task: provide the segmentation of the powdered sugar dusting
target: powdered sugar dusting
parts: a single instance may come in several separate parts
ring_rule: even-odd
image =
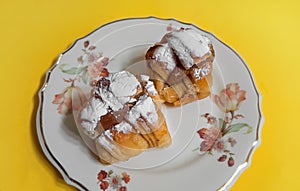
[[[191,29],[188,29],[184,30],[174,31],[165,35],[164,39],[166,39],[169,45],[175,52],[175,53],[181,61],[182,65],[187,69],[191,68],[194,64],[194,57],[201,57],[210,52],[209,44],[211,44],[209,39],[206,37],[202,35]]]
[[[123,106],[123,105],[120,100],[120,97],[119,99],[108,89],[101,87],[99,87],[95,89],[95,93],[99,96],[100,96],[105,105],[106,105],[114,111],[116,111],[122,108]]]
[[[160,46],[155,50],[154,55],[156,56],[156,60],[162,62],[164,62],[166,65],[166,69],[170,71],[173,71],[176,66],[175,58],[171,48],[166,44],[161,44],[161,46]]]
[[[149,76],[145,75],[142,75],[140,76],[142,81],[146,82],[145,89],[146,87],[147,92],[151,95],[156,95],[158,94],[157,90],[156,90],[154,85],[152,81],[148,80],[150,79]]]
[[[132,126],[128,123],[124,121],[122,121],[122,122],[116,125],[115,128],[118,132],[128,133],[132,131]]]
[[[189,29],[191,30],[185,30],[174,32],[172,32],[171,36],[176,38],[181,41],[184,46],[195,55],[192,56],[201,57],[203,56],[210,51],[208,42],[206,37],[205,37],[198,33],[193,30]]]
[[[95,138],[95,136],[99,136],[100,132],[95,131],[97,127],[100,122],[101,117],[105,115],[109,112],[117,113],[124,109],[124,116],[129,116],[129,121],[133,124],[137,124],[137,119],[142,117],[152,124],[158,121],[158,116],[156,111],[156,107],[152,99],[149,95],[156,95],[157,92],[152,81],[149,80],[149,76],[143,75],[139,76],[138,78],[132,74],[126,71],[121,72],[113,73],[108,76],[104,78],[99,80],[98,85],[94,89],[94,93],[96,96],[91,99],[88,104],[81,112],[81,125],[86,133],[92,138]],[[123,117],[115,116],[118,123],[113,128],[120,132],[129,133],[127,132],[131,131],[132,126],[124,121]],[[137,89],[143,86],[147,90],[143,96],[135,97],[137,93]],[[127,104],[133,104],[131,110]],[[106,129],[105,133],[111,132]]]
[[[150,97],[143,96],[130,111],[128,117],[128,119],[131,123],[136,124],[137,119],[141,117],[141,116],[145,118],[150,124],[155,125],[158,121],[158,115],[156,109],[156,107],[154,103]]]
[[[137,87],[141,85],[140,84],[136,77],[132,74],[126,71],[122,71],[122,72],[115,73],[110,75],[110,89],[116,97],[120,99],[121,98],[128,98],[121,101],[122,103],[123,104],[129,101],[130,98],[129,97],[135,94],[137,90]]]
[[[81,124],[85,131],[85,132],[91,136],[93,136],[97,134],[97,132],[95,132],[95,130],[98,124],[100,118],[99,116],[105,115],[107,112],[107,105],[98,99],[92,98],[88,105],[82,110],[81,114],[81,118],[82,122]]]

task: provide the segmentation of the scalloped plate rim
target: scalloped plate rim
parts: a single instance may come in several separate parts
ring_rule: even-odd
[[[46,73],[45,81],[38,93],[39,101],[36,117],[36,121],[37,135],[42,149],[44,153],[47,158],[55,168],[59,171],[63,178],[66,183],[73,186],[78,189],[89,190],[77,180],[73,179],[66,171],[64,168],[51,152],[48,146],[44,137],[42,122],[42,115],[43,111],[42,108],[44,97],[44,92],[48,85],[51,75],[52,71],[58,66],[61,58],[65,54],[71,50],[75,45],[79,41],[86,38],[96,32],[100,29],[108,25],[129,20],[141,20],[154,19],[164,21],[174,21],[185,25],[189,25],[194,27],[214,37],[218,41],[224,45],[234,53],[240,60],[242,62],[248,73],[258,99],[257,106],[259,116],[258,123],[256,127],[256,139],[253,143],[246,158],[246,161],[239,165],[237,169],[226,183],[217,190],[228,190],[235,182],[241,174],[243,172],[250,166],[254,152],[261,143],[261,132],[264,121],[264,118],[262,112],[262,96],[258,90],[252,73],[245,61],[242,58],[235,50],[225,43],[212,33],[202,29],[195,25],[191,23],[183,22],[174,18],[160,18],[153,16],[147,17],[138,17],[126,18],[113,21],[109,22],[98,27],[96,29],[84,36],[76,39],[68,48],[59,55],[54,63]]]

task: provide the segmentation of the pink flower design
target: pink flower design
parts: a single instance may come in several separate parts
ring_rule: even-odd
[[[86,101],[86,98],[84,94],[80,88],[76,86],[70,85],[72,86],[67,87],[62,93],[56,94],[54,99],[52,102],[53,104],[57,104],[58,106],[58,108],[57,109],[59,114],[70,114],[72,111],[72,109],[79,109]],[[72,95],[74,99],[75,98],[76,99],[72,100]],[[73,96],[72,94],[73,92]]]
[[[72,87],[66,87],[68,88],[64,89],[62,93],[56,94],[54,100],[52,102],[53,104],[57,104],[58,106],[58,108],[57,109],[59,114],[68,114],[72,112]]]
[[[223,155],[219,157],[218,160],[219,162],[223,162],[227,159],[227,155]]]
[[[234,164],[235,163],[233,157],[231,157],[229,158],[227,163],[229,167],[232,167]]]
[[[230,137],[229,139],[228,137],[228,142],[230,143],[231,147],[235,147],[234,146],[237,142],[234,138]]]
[[[125,172],[123,172],[122,175],[123,179],[126,184],[129,183],[130,179],[130,176]]]
[[[224,150],[225,146],[225,145],[224,141],[220,140],[216,141],[216,142],[214,146],[214,149],[218,152],[222,152]]]
[[[59,105],[57,109],[59,114],[69,114],[74,110],[79,110],[87,100],[87,99],[82,90],[78,86],[74,86],[76,82],[80,83],[81,81],[85,84],[88,84],[92,78],[101,77],[107,76],[109,73],[106,67],[108,64],[109,58],[102,56],[102,53],[96,51],[96,46],[91,44],[87,39],[83,44],[84,49],[82,47],[83,54],[78,57],[77,62],[81,65],[77,66],[71,66],[68,64],[60,64],[59,68],[61,72],[69,75],[73,75],[73,77],[68,79],[64,79],[64,81],[71,84],[70,86],[64,89],[62,93],[55,94],[53,102],[51,103]]]
[[[117,190],[120,191],[127,191],[127,187],[126,186],[122,186]]]
[[[238,83],[231,83],[227,84],[225,89],[221,90],[219,95],[212,95],[212,98],[215,103],[221,110],[225,112],[224,118],[217,118],[208,113],[203,113],[202,117],[206,118],[206,122],[211,128],[200,128],[197,132],[202,140],[200,144],[200,150],[211,154],[215,151],[221,153],[217,161],[221,162],[225,162],[227,159],[227,164],[229,167],[234,166],[235,162],[234,155],[235,155],[231,150],[232,146],[233,148],[237,142],[234,138],[230,137],[226,139],[222,138],[229,134],[239,132],[242,128],[247,128],[247,134],[252,132],[252,127],[246,123],[234,123],[234,121],[244,118],[244,115],[234,113],[240,108],[240,103],[246,99],[246,90],[240,90]]]
[[[121,177],[117,175],[116,175],[112,177],[110,181],[110,186],[114,189],[116,189],[121,186]]]
[[[91,46],[87,49],[89,50],[93,50],[96,49],[96,46]]]
[[[84,46],[86,49],[89,45],[90,44],[88,40],[84,42]]]
[[[219,108],[223,111],[227,113],[229,112],[233,112],[239,109],[240,105],[241,102],[247,98],[245,97],[246,91],[242,90],[240,90],[238,83],[229,83],[231,84],[227,84],[226,89],[221,90],[220,95],[212,95],[213,100]]]
[[[100,181],[101,181],[107,178],[108,173],[106,171],[102,170],[98,173],[98,175],[97,179]]]
[[[170,23],[167,27],[167,31],[170,31],[174,30],[172,24]]]
[[[217,120],[216,117],[213,116],[208,113],[206,113],[200,116],[207,118],[205,119],[207,119],[207,123],[210,124],[214,125],[212,124],[216,124]]]
[[[130,182],[130,176],[125,172],[124,172],[121,174],[122,176],[115,174],[114,173],[112,170],[108,171],[102,170],[98,173],[97,177],[99,186],[100,186],[100,189],[104,191],[109,188],[116,191],[127,191],[127,187],[124,185],[127,184]]]
[[[100,185],[100,189],[102,189],[104,191],[108,189],[109,185],[110,184],[106,181],[101,181]]]
[[[106,57],[100,57],[100,58],[96,60],[96,63],[88,66],[87,71],[89,76],[93,78],[95,78],[99,76],[106,76],[108,73],[106,68],[104,67],[107,66],[108,62],[108,58]]]
[[[77,61],[81,64],[83,64],[84,60],[83,62],[83,56],[81,56],[77,58]]]
[[[202,143],[200,145],[200,151],[211,151],[215,144],[218,139],[222,137],[222,133],[219,128],[215,127],[210,127],[212,128],[203,128],[198,131],[199,136],[203,139]]]
[[[178,31],[185,30],[185,28],[184,27],[176,28],[171,24],[173,23],[169,23],[166,29],[168,31]]]
[[[87,56],[87,60],[90,64],[91,63],[95,62],[98,58],[98,56],[97,55],[93,53],[89,53]]]

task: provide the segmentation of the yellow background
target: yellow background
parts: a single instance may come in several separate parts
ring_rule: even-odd
[[[222,40],[238,51],[248,64],[254,75],[258,87],[263,97],[263,113],[265,117],[265,121],[262,131],[262,144],[253,155],[252,165],[243,173],[232,188],[231,191],[267,191],[300,190],[299,174],[300,168],[300,130],[299,126],[300,68],[300,18],[300,1],[284,0],[280,1],[272,0],[261,1],[257,0],[247,1],[236,0],[190,1],[163,0],[139,1],[115,1],[33,0],[20,1],[8,0],[0,0],[0,73],[1,105],[0,122],[1,126],[0,139],[0,191],[15,190],[75,190],[64,182],[57,170],[47,161],[38,144],[35,127],[35,117],[38,102],[37,93],[44,79],[45,73],[52,64],[55,57],[77,38],[87,34],[102,24],[118,19],[130,17],[155,16],[165,18],[173,17],[185,22],[193,23],[206,30],[212,32]]]

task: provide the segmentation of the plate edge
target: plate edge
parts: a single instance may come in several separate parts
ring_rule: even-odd
[[[89,190],[76,180],[70,177],[66,171],[60,163],[54,156],[51,152],[44,137],[43,131],[42,120],[42,108],[44,97],[44,92],[47,86],[52,72],[56,67],[59,63],[61,57],[69,51],[75,46],[77,42],[91,35],[100,29],[108,25],[128,20],[144,20],[151,19],[163,21],[175,21],[184,25],[189,25],[194,27],[214,37],[218,41],[228,48],[240,59],[247,71],[250,76],[252,84],[256,93],[258,100],[257,106],[258,106],[259,119],[257,124],[256,139],[253,144],[246,158],[246,161],[240,165],[239,165],[237,169],[227,182],[222,185],[218,190],[228,190],[235,182],[241,174],[243,172],[250,166],[252,158],[254,152],[261,143],[261,130],[263,125],[264,119],[262,112],[262,96],[259,92],[255,82],[254,77],[251,71],[246,63],[242,58],[236,51],[221,40],[217,36],[212,33],[200,28],[194,24],[180,21],[174,18],[160,18],[153,16],[146,17],[138,17],[126,18],[112,21],[102,25],[98,27],[94,30],[86,35],[76,39],[66,50],[61,53],[53,66],[47,71],[45,81],[38,93],[39,99],[39,104],[36,117],[36,122],[37,134],[40,144],[45,155],[48,159],[62,175],[66,183],[76,187],[76,188],[84,190]]]
[[[52,71],[57,67],[60,60],[62,56],[62,54],[60,54],[56,60],[54,65],[47,71],[44,83],[38,93],[39,101],[39,103],[36,116],[36,126],[38,139],[43,152],[47,158],[55,168],[59,171],[63,178],[65,182],[79,189],[87,191],[89,190],[85,187],[78,181],[70,177],[69,175],[64,168],[60,163],[55,157],[50,150],[44,135],[43,126],[42,121],[43,123],[43,116],[42,118],[43,111],[42,104],[43,106],[44,96],[44,92],[48,84]]]

